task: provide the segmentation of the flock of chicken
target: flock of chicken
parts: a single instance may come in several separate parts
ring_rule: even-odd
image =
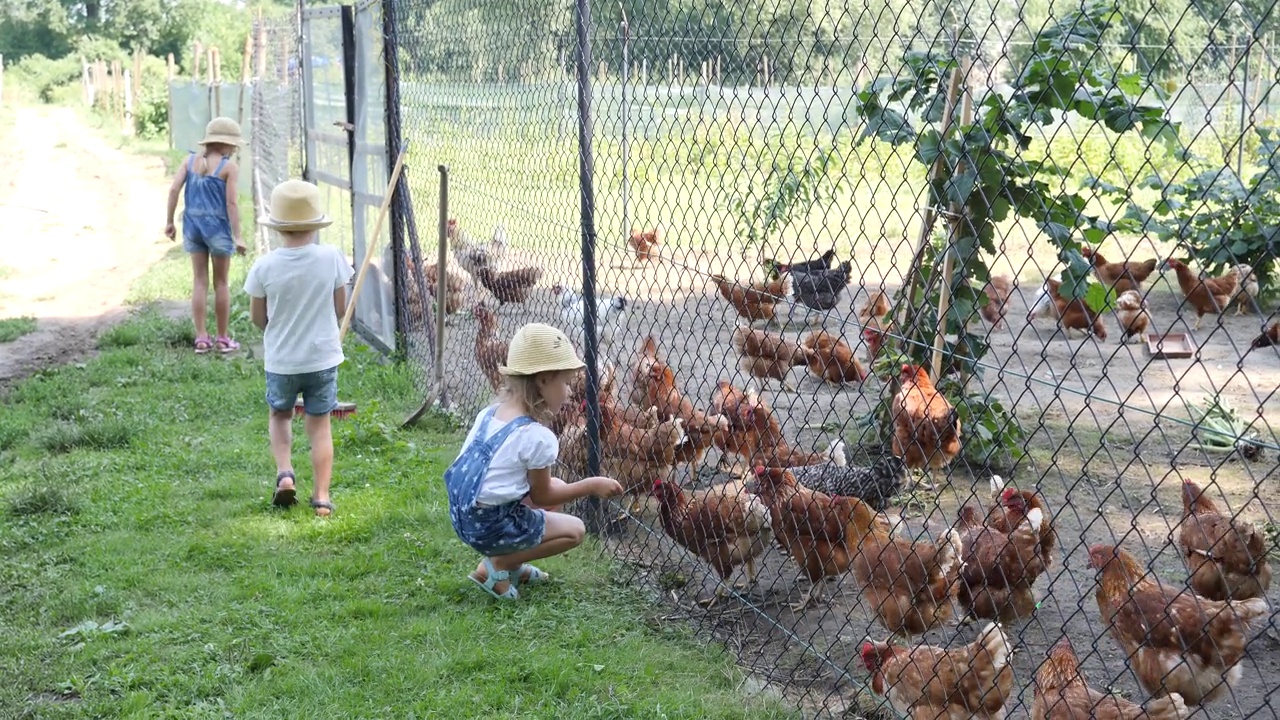
[[[1199,329],[1206,314],[1223,314],[1234,302],[1237,315],[1242,314],[1247,306],[1258,299],[1259,286],[1257,277],[1249,263],[1236,264],[1220,277],[1202,277],[1180,260],[1170,257],[1159,263],[1154,257],[1144,261],[1109,262],[1097,250],[1086,246],[1081,252],[1093,265],[1094,274],[1104,287],[1113,290],[1116,296],[1114,311],[1118,329],[1122,335],[1122,342],[1143,341],[1152,321],[1142,286],[1158,268],[1161,272],[1173,270],[1185,302],[1196,314],[1194,329]],[[1106,340],[1108,334],[1100,313],[1094,312],[1083,300],[1063,297],[1060,279],[1050,279],[1041,288],[1028,315],[1028,321],[1045,316],[1054,317],[1067,335],[1076,332]],[[1251,342],[1251,349],[1277,344],[1280,334],[1280,323],[1274,323]]]
[[[988,621],[972,644],[953,648],[866,641],[859,650],[874,690],[912,718],[1002,718],[1014,686],[1008,629],[1038,612],[1035,584],[1058,560],[1054,519],[1042,496],[993,481],[993,505],[985,512],[971,504],[960,509],[956,523],[937,541],[904,538],[900,520],[884,512],[910,470],[944,468],[961,450],[961,427],[956,411],[920,367],[904,365],[893,404],[892,453],[864,467],[848,465],[840,439],[820,453],[791,447],[772,409],[749,384],[744,390],[721,378],[702,409],[678,388],[675,369],[664,360],[653,336],[644,339],[629,364],[630,393],[622,400],[617,368],[605,360],[600,376],[602,472],[619,480],[634,498],[653,495],[665,534],[708,564],[721,579],[710,605],[721,598],[732,575],[744,566],[747,583],[755,583],[760,556],[777,546],[811,582],[795,613],[821,600],[825,581],[851,574],[865,606],[888,632],[905,640],[954,621]],[[1163,584],[1121,547],[1097,545],[1089,549],[1088,567],[1097,572],[1099,616],[1151,698],[1144,707],[1088,687],[1067,637],[1053,647],[1036,674],[1032,718],[1187,718],[1189,708],[1217,699],[1240,678],[1248,631],[1270,612],[1264,596],[1271,582],[1264,537],[1254,528],[1219,511],[1194,483],[1186,482],[1179,549],[1190,573],[1187,589]],[[795,342],[766,328],[819,325],[819,311],[833,308],[850,279],[850,262],[831,267],[834,250],[814,260],[790,265],[766,260],[767,280],[741,284],[716,275],[711,280],[742,320],[731,337],[742,370],[762,383],[774,379],[788,389],[788,373],[798,365],[830,383],[862,382],[868,375],[845,341],[817,327]],[[506,241],[498,232],[488,246],[472,243],[450,220],[450,236],[459,265],[502,304],[521,301],[543,274],[539,268],[497,271]],[[1140,290],[1157,261],[1112,263],[1089,251],[1099,279],[1117,290],[1121,330],[1127,337],[1141,335],[1149,318]],[[1196,278],[1183,262],[1168,260],[1198,317],[1258,293],[1250,268],[1242,265],[1221,278]],[[587,475],[586,382],[579,377],[570,403],[560,410],[553,428],[561,440],[560,463],[572,473]],[[1065,300],[1051,279],[1029,314],[1054,313],[1063,328],[1107,337],[1100,319],[1080,300]],[[481,301],[472,308],[477,321],[476,360],[496,392],[506,351],[494,310]],[[681,484],[675,470],[688,465],[692,478],[711,448],[753,470],[700,490]],[[891,327],[888,298],[878,292],[858,312],[871,361]],[[585,317],[583,298],[569,288],[555,285],[562,327],[580,339]],[[992,277],[982,314],[998,328],[1014,286],[1007,277]],[[601,340],[612,343],[614,326],[629,305],[625,297],[601,297],[596,308]],[[659,231],[632,232],[636,260],[654,261],[662,248]],[[462,298],[446,299],[447,312],[461,308]]]

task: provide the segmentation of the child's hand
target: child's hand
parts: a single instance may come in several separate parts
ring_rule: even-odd
[[[591,494],[599,498],[603,499],[616,496],[622,494],[624,490],[620,483],[614,479],[606,477],[592,477],[583,481],[591,483]]]
[[[164,235],[172,241],[176,239],[176,228],[174,223],[171,222],[166,224],[164,231]]]
[[[244,257],[247,253],[247,248],[242,239],[238,238],[234,239],[235,246],[235,250],[238,255]]]

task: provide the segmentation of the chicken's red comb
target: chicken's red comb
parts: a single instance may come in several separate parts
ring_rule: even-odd
[[[754,474],[757,476],[762,476],[766,474],[766,468],[762,465],[757,465],[754,469]]]

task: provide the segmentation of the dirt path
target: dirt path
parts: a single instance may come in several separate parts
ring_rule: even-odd
[[[162,235],[166,180],[161,162],[115,149],[67,107],[17,107],[13,124],[6,132],[7,155],[0,163],[0,292],[0,318],[30,316],[38,319],[38,331],[0,346],[0,385],[91,352],[99,333],[125,316],[122,304],[132,283],[173,246]]]

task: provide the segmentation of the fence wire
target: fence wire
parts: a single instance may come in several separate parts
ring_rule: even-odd
[[[412,155],[406,174],[413,232],[399,253],[401,327],[425,397],[443,397],[468,419],[495,396],[507,339],[526,321],[552,322],[582,344],[584,272],[598,294],[603,469],[629,488],[601,542],[626,568],[622,581],[648,589],[678,619],[725,643],[761,688],[814,717],[1086,717],[1106,704],[1144,703],[1151,717],[1182,717],[1200,704],[1212,718],[1276,718],[1274,667],[1280,658],[1269,565],[1276,551],[1280,362],[1275,307],[1280,137],[1271,114],[1277,66],[1271,6],[926,3],[740,4],[714,12],[685,2],[597,4],[589,27],[595,260],[583,263],[577,49],[573,6],[395,0],[387,43],[397,80],[386,91]],[[587,474],[582,390],[557,421],[564,477]],[[428,351],[441,272],[447,317],[439,362]],[[440,165],[448,168],[447,215],[439,217]],[[446,220],[445,268],[437,260],[440,220]]]
[[[264,19],[255,22],[252,59],[253,67],[251,94],[252,131],[250,138],[253,167],[252,189],[255,217],[263,217],[273,188],[281,182],[300,175],[302,166],[301,75],[299,65],[297,20],[286,18]],[[258,234],[257,252],[264,253],[278,245],[278,236],[261,227]]]

